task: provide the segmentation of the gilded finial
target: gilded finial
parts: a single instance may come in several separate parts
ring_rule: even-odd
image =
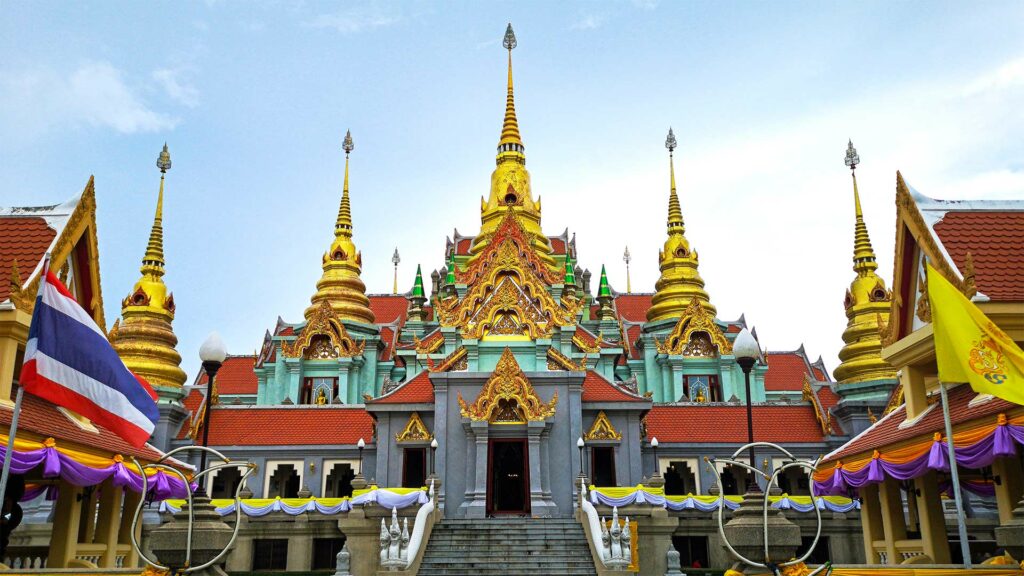
[[[172,164],[169,152],[167,142],[164,143],[163,148],[158,157],[156,164],[162,173],[164,173],[171,168]]]
[[[673,129],[670,127],[665,143],[665,147],[669,150],[671,156],[674,150],[677,146],[677,141],[674,135]]]
[[[510,51],[517,47],[517,42],[511,23],[508,23],[506,31],[503,40],[503,47]]]
[[[346,154],[346,156],[354,149],[354,145],[353,140],[351,136],[350,130],[346,130],[346,135],[343,142],[343,148]]]
[[[851,171],[855,170],[857,165],[861,162],[858,154],[852,143],[852,139],[848,141],[848,147],[846,152],[845,161],[845,165],[851,169]]]

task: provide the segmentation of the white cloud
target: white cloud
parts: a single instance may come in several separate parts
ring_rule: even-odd
[[[163,89],[171,99],[181,104],[190,108],[196,107],[199,103],[199,93],[197,88],[182,77],[189,73],[189,70],[184,68],[167,68],[157,70],[152,73],[152,77]]]
[[[967,97],[973,96],[983,93],[1002,90],[1024,85],[1024,57],[1010,61],[991,72],[980,76],[965,87],[962,94]]]
[[[110,128],[122,133],[153,132],[172,128],[178,123],[176,119],[152,109],[144,102],[136,90],[126,82],[123,73],[108,62],[90,62],[81,65],[66,76],[47,70],[25,71],[0,71],[0,114],[4,124],[28,135],[62,125],[86,125]]]
[[[382,13],[377,10],[354,9],[330,14],[320,14],[306,24],[314,28],[331,29],[344,34],[357,33],[366,30],[390,26],[399,20],[396,16]]]
[[[590,14],[583,16],[571,25],[570,29],[577,30],[589,30],[598,28],[603,23],[604,19],[602,16]]]

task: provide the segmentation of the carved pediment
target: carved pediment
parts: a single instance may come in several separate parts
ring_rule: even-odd
[[[614,427],[603,410],[598,413],[590,430],[584,436],[584,440],[612,440],[616,441],[621,440],[622,436]]]
[[[342,323],[326,300],[322,300],[314,312],[309,321],[296,340],[282,344],[282,353],[287,357],[293,358],[302,357],[308,359],[328,359],[361,356],[365,345],[365,341],[356,341],[350,336]]]
[[[403,431],[395,435],[396,441],[400,443],[405,442],[430,442],[434,437],[432,433],[428,431],[418,412],[413,412],[410,417]]]
[[[510,348],[506,347],[492,375],[482,388],[478,396],[472,404],[467,404],[460,393],[458,394],[461,416],[471,420],[498,423],[520,423],[545,420],[555,414],[558,397],[557,390],[549,403],[544,403],[537,395],[535,390],[520,368]]]
[[[663,354],[705,357],[732,353],[732,345],[712,317],[703,307],[698,299],[692,298],[686,309],[665,341],[659,342],[655,339],[658,352]]]

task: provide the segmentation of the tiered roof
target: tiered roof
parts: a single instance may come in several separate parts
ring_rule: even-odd
[[[648,413],[645,420],[648,439],[657,437],[660,443],[718,443],[741,444],[747,442],[746,406],[742,404],[726,405],[655,405]],[[755,440],[782,443],[815,443],[824,441],[825,437],[812,409],[805,405],[754,405],[753,410]]]

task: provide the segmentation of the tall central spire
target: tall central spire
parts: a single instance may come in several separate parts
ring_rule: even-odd
[[[877,269],[876,258],[871,243],[863,216],[855,172],[857,166],[860,162],[860,158],[850,139],[844,163],[851,169],[855,206],[855,233],[854,256],[854,270],[861,275],[865,275]]]
[[[676,189],[676,182],[674,170],[674,150],[677,146],[677,142],[671,127],[666,139],[665,146],[669,151],[670,163],[670,193],[667,226],[667,230],[669,234],[681,234],[685,233],[685,228],[681,208]]]
[[[481,200],[481,228],[470,248],[470,262],[474,261],[488,244],[510,208],[531,240],[531,245],[539,257],[554,270],[561,271],[561,264],[555,262],[549,240],[543,233],[541,226],[541,198],[534,200],[531,193],[530,175],[526,168],[525,148],[520,134],[515,106],[512,67],[512,51],[517,45],[517,39],[510,23],[506,29],[502,45],[508,52],[508,66],[506,104],[500,139],[497,147],[496,167],[491,176],[490,192],[487,198]]]
[[[340,203],[338,215],[336,222],[335,237],[342,237],[351,238],[352,234],[352,224],[351,209],[349,195],[349,156],[354,147],[353,141],[349,130],[347,130],[345,138],[343,142],[343,149],[345,153],[345,168],[343,190],[343,195]]]
[[[165,264],[163,248],[162,208],[163,204],[165,175],[172,165],[167,144],[165,143],[157,161],[157,166],[161,173],[157,205],[151,232],[140,271],[144,275],[151,275],[158,278],[163,277]]]

